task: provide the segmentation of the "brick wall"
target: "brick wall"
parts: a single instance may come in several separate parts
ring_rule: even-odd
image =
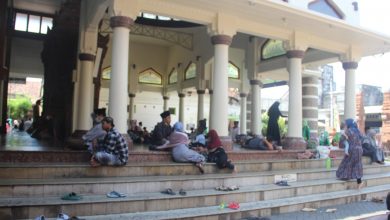
[[[33,104],[37,99],[39,99],[40,98],[41,82],[35,82],[27,81],[26,84],[13,83],[9,83],[8,88],[8,90],[9,98],[13,98],[11,97],[16,94],[21,94],[30,97]]]
[[[384,95],[382,111],[383,123],[382,124],[381,135],[381,139],[383,146],[387,147],[387,150],[390,150],[390,92],[385,92]]]

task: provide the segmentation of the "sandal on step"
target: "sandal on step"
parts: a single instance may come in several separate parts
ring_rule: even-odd
[[[183,196],[184,196],[188,193],[183,189],[180,189],[179,194]]]
[[[72,192],[70,193],[65,195],[61,197],[62,200],[66,200],[77,201],[82,199],[82,196],[75,194],[77,193]]]
[[[161,191],[161,193],[171,195],[176,195],[175,191],[174,193],[173,190],[170,188],[165,189],[167,190]]]
[[[229,203],[227,207],[231,209],[235,209],[235,210],[240,208],[240,207],[239,203],[235,202],[230,202],[232,203]]]
[[[117,191],[113,191],[111,192],[106,194],[107,197],[110,198],[117,198],[126,197],[127,195],[123,193],[115,192]]]

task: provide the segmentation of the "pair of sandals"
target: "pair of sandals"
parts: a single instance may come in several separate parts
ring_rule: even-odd
[[[116,192],[118,191],[112,191],[108,193],[105,195],[109,198],[120,198],[127,197],[127,194]]]
[[[279,186],[290,186],[286,180],[282,180],[275,183],[275,184]]]
[[[72,192],[70,193],[65,195],[60,198],[63,200],[77,201],[82,199],[82,196],[79,195],[74,192]]]
[[[69,217],[67,214],[61,213],[57,216],[56,220],[84,220],[86,219],[82,219],[76,216]],[[46,220],[46,219],[44,215],[42,215],[37,217],[33,220]]]
[[[215,187],[215,190],[222,191],[232,191],[239,190],[239,186],[235,185],[226,187],[227,186],[220,185],[222,186]]]
[[[170,188],[165,189],[167,190],[161,191],[161,193],[171,195],[176,195],[176,192],[175,192]],[[187,195],[187,193],[184,189],[180,189],[179,192],[179,194],[183,196]]]

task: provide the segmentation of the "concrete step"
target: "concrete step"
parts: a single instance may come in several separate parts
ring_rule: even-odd
[[[196,220],[205,219],[209,220],[230,219],[237,219],[254,216],[268,216],[275,214],[301,210],[306,207],[316,208],[340,204],[344,204],[372,198],[373,197],[383,195],[390,192],[390,185],[382,185],[380,186],[368,187],[360,191],[356,190],[346,190],[329,193],[314,194],[310,195],[264,201],[241,203],[239,210],[234,210],[226,208],[221,210],[218,205],[206,207],[159,211],[130,213],[124,214],[101,215],[87,216],[82,216],[83,218],[88,219],[101,220],[99,219],[112,220],[119,220],[123,219],[130,220],[149,219],[147,220],[160,219],[192,219]]]
[[[170,196],[157,193],[135,194],[125,198],[115,199],[109,199],[102,195],[92,196],[84,196],[83,200],[70,202],[61,200],[57,197],[37,198],[22,198],[0,199],[0,216],[11,215],[12,219],[31,218],[43,214],[48,217],[55,217],[60,211],[72,215],[90,216],[90,219],[104,219],[97,215],[109,215],[106,219],[171,219],[170,211],[176,213],[178,218],[190,218],[207,216],[224,215],[228,214],[235,219],[239,217],[248,217],[248,214],[255,216],[276,214],[300,210],[304,207],[316,208],[326,206],[351,202],[369,198],[390,191],[390,172],[386,175],[368,175],[364,178],[367,186],[360,191],[355,189],[356,181],[341,181],[333,179],[308,181],[293,183],[285,188],[274,185],[267,185],[247,187],[242,187],[239,191],[225,192],[216,191],[212,189],[188,191],[186,196]],[[241,208],[237,210],[225,209],[221,210],[216,206],[223,202],[228,203],[232,201],[240,203]],[[369,181],[376,181],[384,178],[388,179],[380,185],[370,185]],[[266,192],[280,195],[274,198],[263,196]],[[319,190],[307,190],[320,185]],[[130,213],[128,214],[115,215],[119,213]],[[288,194],[286,191],[294,192]]]
[[[59,196],[71,192],[75,192],[79,194],[104,194],[114,190],[130,194],[146,192],[159,192],[167,188],[179,189],[181,188],[186,189],[196,190],[212,188],[222,185],[232,186],[230,185],[248,186],[273,183],[275,179],[275,175],[282,175],[289,174],[296,175],[297,181],[303,181],[320,179],[335,178],[335,174],[336,168],[328,169],[319,168],[315,169],[303,169],[255,172],[250,172],[234,174],[217,174],[195,175],[159,176],[121,177],[89,178],[65,178],[43,179],[0,179],[0,197],[19,197],[40,196],[44,197],[53,196]],[[378,165],[368,165],[364,166],[364,175],[368,174],[385,173],[390,172],[390,164],[384,165]]]
[[[16,163],[25,163],[29,164],[38,163],[64,163],[68,164],[83,163],[90,161],[90,154],[85,151],[64,150],[60,151],[52,150],[54,151],[1,151],[0,156],[0,163],[9,163],[7,164]],[[298,153],[304,152],[304,150],[283,150],[282,152],[274,151],[244,150],[234,151],[227,152],[229,159],[236,161],[258,160],[283,159],[296,159]],[[138,163],[146,161],[153,162],[172,162],[171,152],[147,151],[141,152],[133,151],[129,151],[129,163]],[[343,150],[332,150],[330,154],[337,158],[343,158]]]
[[[71,178],[96,177],[118,177],[141,176],[161,176],[184,175],[195,175],[199,174],[199,169],[190,163],[177,163],[171,162],[169,163],[145,163],[131,164],[121,167],[92,167],[88,164],[69,164],[71,165],[62,164],[0,164],[0,179],[9,179],[7,178],[18,179]],[[240,173],[245,172],[255,172],[277,170],[304,169],[313,168],[325,168],[325,159],[300,160],[274,160],[240,161],[234,163]],[[218,169],[213,163],[209,163],[204,166],[205,174],[212,173],[230,173],[231,171],[227,169]],[[337,167],[340,163],[342,159],[332,159],[332,167]],[[370,163],[370,158],[363,157],[363,164],[366,165]]]

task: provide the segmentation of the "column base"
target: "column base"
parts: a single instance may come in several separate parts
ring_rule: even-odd
[[[71,136],[71,137],[76,138],[80,138],[89,131],[85,130],[75,130]]]
[[[84,144],[84,141],[82,140],[82,136],[88,132],[85,130],[75,130],[72,135],[68,137],[65,141],[65,145],[69,148],[73,150],[87,150],[87,148]]]
[[[233,151],[233,140],[232,142],[231,137],[227,136],[220,136],[220,139],[224,148],[225,151]]]
[[[307,144],[305,140],[304,142],[304,139],[300,137],[287,137],[283,139],[282,142],[283,149],[290,150],[305,150],[307,148]]]

